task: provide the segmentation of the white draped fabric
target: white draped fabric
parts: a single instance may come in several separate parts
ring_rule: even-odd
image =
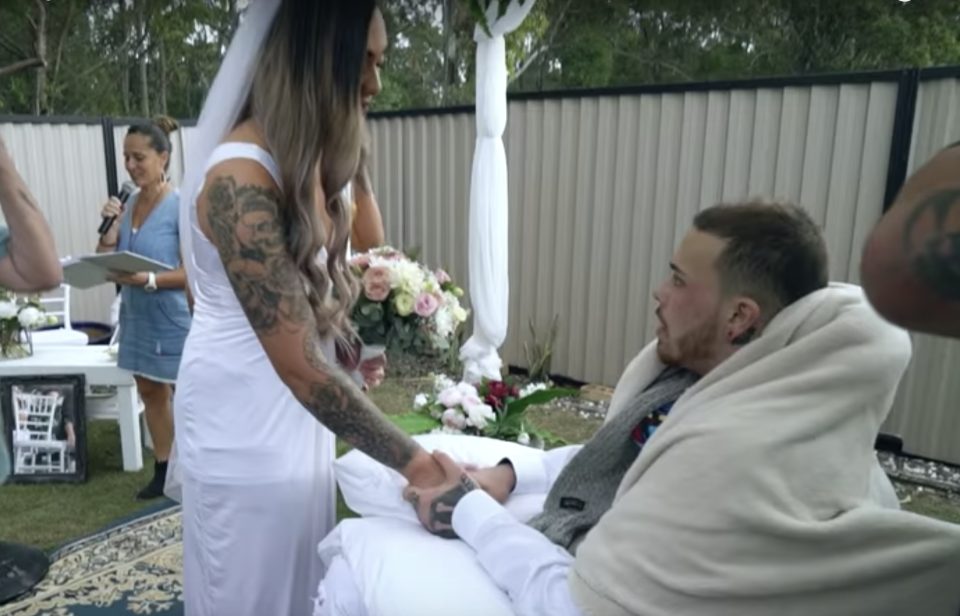
[[[508,257],[508,181],[506,157],[502,139],[507,120],[506,90],[508,77],[504,36],[519,27],[534,5],[536,0],[512,0],[504,15],[498,18],[498,3],[493,1],[487,11],[490,36],[478,25],[474,37],[477,43],[476,58],[476,119],[477,137],[471,177],[468,257],[470,298],[473,310],[473,334],[460,349],[460,357],[464,364],[464,380],[475,383],[483,377],[499,380],[501,365],[498,350],[505,340],[508,324],[509,286]]]

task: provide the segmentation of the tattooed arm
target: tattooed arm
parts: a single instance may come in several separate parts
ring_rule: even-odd
[[[10,233],[8,252],[0,261],[0,285],[17,292],[31,293],[44,291],[57,287],[62,279],[62,270],[51,230],[36,202],[16,169],[13,161],[0,137],[0,205]]]
[[[909,177],[893,205],[873,231],[865,245],[861,263],[862,284],[870,300],[878,312],[896,325],[918,332],[960,338],[960,146],[955,144],[937,155]]]
[[[281,196],[272,180],[262,167],[248,160],[232,160],[217,166],[208,174],[203,193],[198,201],[198,219],[204,232],[217,248],[228,277],[252,327],[279,376],[308,411],[335,434],[366,454],[404,475],[412,485],[431,486],[443,481],[443,473],[436,461],[413,440],[383,416],[379,410],[346,375],[322,354],[314,315],[304,290],[304,284],[287,249],[278,213]]]

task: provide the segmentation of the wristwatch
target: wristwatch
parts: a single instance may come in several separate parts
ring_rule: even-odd
[[[148,272],[147,275],[148,276],[146,284],[144,286],[145,291],[150,292],[155,292],[157,289],[156,274],[153,272]]]

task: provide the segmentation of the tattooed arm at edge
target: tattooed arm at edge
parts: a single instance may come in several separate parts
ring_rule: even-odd
[[[894,324],[914,331],[956,338],[960,338],[960,144],[954,144],[939,153],[908,178],[890,210],[882,218],[865,244],[861,262],[861,277],[863,288],[877,311]]]
[[[278,374],[305,408],[336,435],[383,464],[402,473],[412,485],[434,486],[443,480],[443,473],[432,457],[411,438],[390,422],[349,377],[322,355],[314,314],[303,290],[302,279],[287,249],[278,212],[279,194],[275,188],[251,184],[239,184],[235,178],[222,172],[208,183],[198,207],[206,204],[206,232],[216,246],[237,297]]]
[[[53,235],[48,223],[23,179],[17,171],[15,164],[1,136],[0,139],[0,206],[9,231],[9,252],[0,262],[0,285],[17,292],[31,293],[46,291],[57,287],[62,281],[62,270]]]

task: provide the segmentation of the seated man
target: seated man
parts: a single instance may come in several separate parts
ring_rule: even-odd
[[[768,616],[772,614],[833,616],[956,615],[960,594],[949,590],[960,562],[960,529],[899,511],[892,490],[878,466],[872,446],[911,356],[908,335],[879,319],[856,286],[828,284],[826,245],[818,228],[800,207],[751,202],[711,207],[698,214],[670,264],[671,274],[656,292],[658,336],[628,367],[617,386],[605,424],[585,446],[547,453],[539,463],[506,460],[493,469],[463,471],[441,453],[435,454],[448,470],[448,481],[437,489],[405,491],[426,528],[439,536],[458,537],[473,549],[486,572],[508,596],[517,615]],[[335,557],[321,589],[321,615],[366,613],[348,561]],[[500,506],[511,493],[548,489],[544,511],[525,526],[514,519]]]

